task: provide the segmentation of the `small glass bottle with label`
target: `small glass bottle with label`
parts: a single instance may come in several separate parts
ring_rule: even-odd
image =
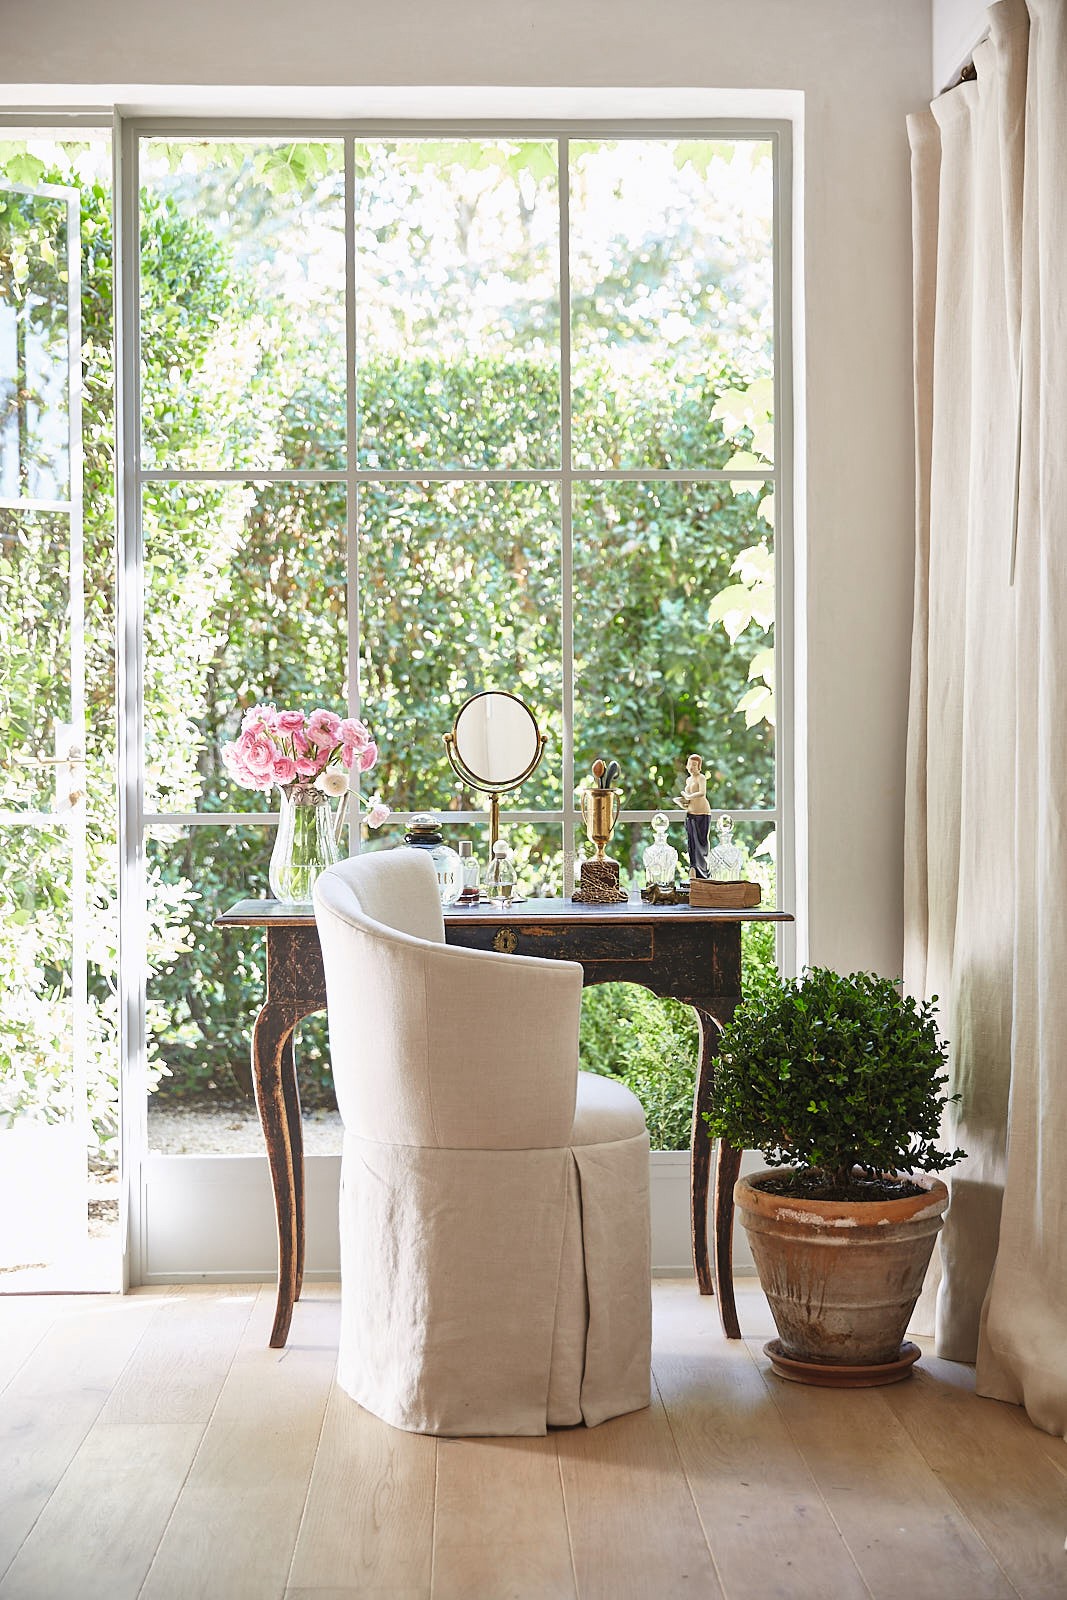
[[[463,886],[457,902],[458,905],[478,905],[480,898],[480,873],[478,860],[473,853],[471,840],[459,840],[457,845],[461,864]]]
[[[443,843],[441,825],[438,819],[430,814],[419,814],[413,818],[409,828],[404,837],[408,845],[429,852],[434,865],[442,905],[446,907],[456,903],[463,886],[460,858],[455,851]]]

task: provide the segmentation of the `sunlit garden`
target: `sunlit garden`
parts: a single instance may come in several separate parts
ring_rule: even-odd
[[[205,1120],[239,1102],[251,1022],[262,995],[262,952],[211,923],[232,900],[265,893],[274,798],[236,787],[219,754],[252,704],[359,709],[381,752],[359,801],[380,795],[398,817],[430,809],[485,855],[486,832],[447,818],[485,805],[450,769],[442,739],[466,695],[483,686],[511,689],[528,701],[548,737],[547,756],[516,802],[531,820],[503,824],[527,895],[567,892],[563,815],[592,759],[613,756],[627,811],[668,809],[691,751],[702,753],[713,807],[757,814],[736,829],[773,901],[775,793],[771,195],[770,148],[757,142],[599,141],[570,145],[567,296],[562,297],[558,150],[554,142],[357,142],[346,182],[343,145],[151,141],[142,148],[140,240],[144,695],[149,1085],[155,1108],[193,1107]],[[71,185],[80,192],[86,650],[88,1074],[94,1152],[105,1164],[116,1156],[118,1074],[114,351],[110,201],[106,165],[97,147],[34,141],[0,145],[0,169],[9,185]],[[60,835],[7,828],[6,918],[0,924],[0,979],[10,998],[0,1025],[0,1114],[57,1105],[65,1072],[72,890]],[[55,715],[57,526],[44,513],[0,512],[0,736],[21,747]],[[697,1027],[688,1007],[615,986],[585,992],[582,1066],[623,1076],[645,1103],[654,1148],[688,1148]],[[0,300],[19,305],[36,293],[41,230],[28,197],[0,196]],[[297,1047],[302,1096],[311,1112],[331,1107],[325,1017],[302,1024]],[[775,959],[772,927],[745,928],[746,983],[758,983]],[[651,830],[641,819],[622,823],[614,848],[634,884]],[[574,772],[564,770],[564,680],[572,673]],[[4,805],[26,805],[26,775],[6,768]],[[399,842],[403,819],[361,839],[369,849]],[[565,365],[559,353],[562,303],[572,333]],[[351,281],[346,266],[346,193],[351,205]],[[736,471],[737,478],[686,478],[699,470]],[[27,397],[4,394],[0,403],[14,416]]]

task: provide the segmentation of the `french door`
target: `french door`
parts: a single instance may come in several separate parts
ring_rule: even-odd
[[[0,1021],[0,1263],[3,1287],[107,1287],[117,1280],[116,1250],[93,1245],[88,1230],[88,1159],[91,1087],[87,1043],[87,849],[85,639],[83,577],[80,202],[78,191],[49,185],[0,187],[0,784],[0,932],[10,984]]]

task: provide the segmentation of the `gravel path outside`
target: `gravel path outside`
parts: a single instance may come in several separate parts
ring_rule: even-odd
[[[263,1154],[263,1137],[254,1102],[233,1099],[170,1104],[151,1097],[148,1108],[148,1141],[151,1152],[163,1154]],[[340,1116],[336,1110],[312,1109],[302,1113],[305,1154],[340,1154],[343,1134]]]

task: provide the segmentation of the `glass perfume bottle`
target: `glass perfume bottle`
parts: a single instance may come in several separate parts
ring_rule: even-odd
[[[463,888],[463,878],[461,860],[458,853],[443,843],[440,821],[432,814],[419,814],[413,818],[409,828],[404,837],[408,845],[428,851],[433,859],[442,905],[448,906],[456,903]]]
[[[644,850],[642,858],[645,874],[645,882],[647,889],[654,886],[673,887],[678,860],[678,852],[668,841],[669,818],[664,814],[659,812],[652,818],[653,842]]]
[[[510,848],[504,840],[497,840],[493,847],[493,853],[486,871],[484,887],[487,897],[491,903],[497,906],[505,906],[511,903],[515,887],[515,870],[510,857]]]
[[[718,821],[717,828],[719,843],[710,852],[710,876],[713,881],[722,882],[736,882],[742,879],[745,854],[744,850],[733,841],[733,824],[729,815],[723,814]]]
[[[464,839],[458,841],[458,849],[461,865],[463,887],[456,903],[460,905],[477,905],[480,898],[480,875],[478,859],[473,855],[472,842]]]

